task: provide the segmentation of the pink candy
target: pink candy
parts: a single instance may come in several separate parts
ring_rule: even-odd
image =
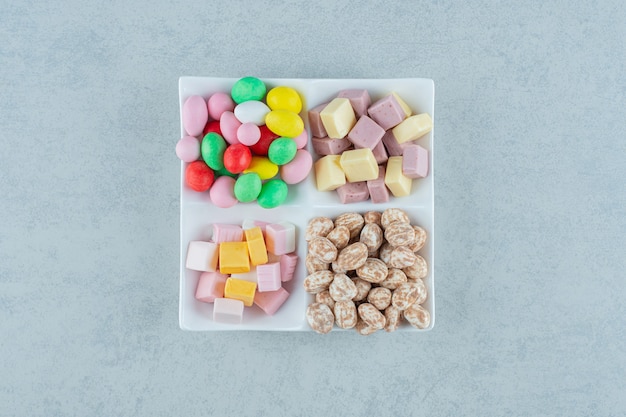
[[[185,136],[179,140],[176,146],[176,154],[178,158],[185,162],[192,162],[200,158],[200,142],[195,137],[191,136]]]
[[[261,133],[259,127],[253,123],[249,122],[241,124],[237,130],[236,136],[239,142],[247,146],[251,146],[257,143],[261,137]]]
[[[224,112],[227,111],[233,112],[235,107],[235,103],[231,98],[229,94],[221,92],[217,92],[210,97],[207,104],[208,108],[208,112],[211,117],[215,120],[219,120]]]
[[[292,161],[280,167],[280,175],[284,182],[288,184],[297,184],[305,179],[312,168],[313,162],[311,154],[307,151],[302,149],[298,149]]]
[[[230,144],[234,144],[239,143],[237,136],[237,132],[241,124],[232,111],[226,111],[222,113],[220,120],[220,129],[225,140]]]
[[[197,136],[201,135],[208,120],[208,113],[207,104],[201,96],[194,95],[189,97],[183,104],[182,115],[183,126],[188,135],[193,136]]]
[[[229,208],[239,203],[234,194],[235,179],[229,176],[222,176],[217,178],[209,191],[210,198],[214,205],[221,208]]]
[[[224,295],[224,287],[226,282],[227,276],[216,272],[205,272],[201,274],[195,294],[195,298],[200,301],[208,303],[214,302],[215,298],[222,298]]]

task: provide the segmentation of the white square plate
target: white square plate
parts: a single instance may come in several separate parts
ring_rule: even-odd
[[[306,321],[305,310],[314,297],[303,290],[302,283],[307,274],[304,264],[306,249],[304,231],[309,220],[317,216],[335,217],[344,212],[382,211],[390,207],[399,207],[406,211],[414,224],[418,224],[428,232],[428,241],[420,253],[428,263],[429,271],[424,281],[428,289],[428,299],[423,305],[431,314],[431,325],[423,330],[418,330],[404,323],[397,331],[427,331],[432,328],[435,320],[434,289],[434,202],[433,131],[419,139],[417,143],[429,150],[429,173],[426,178],[413,181],[413,190],[409,197],[393,198],[386,204],[374,204],[370,201],[345,205],[341,204],[335,192],[317,192],[312,172],[303,183],[289,186],[289,195],[285,204],[273,209],[262,209],[255,203],[239,204],[229,209],[219,208],[211,204],[207,193],[197,193],[187,188],[184,183],[185,163],[181,163],[180,262],[180,302],[179,315],[180,327],[185,330],[202,331],[235,330],[280,331],[311,331]],[[297,226],[297,252],[300,258],[293,280],[282,284],[291,295],[274,316],[268,316],[255,306],[245,308],[242,324],[233,326],[212,321],[212,304],[197,301],[194,296],[200,272],[186,269],[185,262],[188,243],[194,240],[209,240],[212,223],[240,224],[246,217],[267,222],[288,221]],[[412,108],[414,114],[427,113],[434,119],[434,83],[431,79],[412,78],[408,79],[263,79],[269,89],[281,85],[292,87],[299,92],[304,101],[301,115],[309,132],[307,110],[332,99],[341,89],[367,89],[373,102],[394,91]],[[192,95],[199,95],[207,99],[216,92],[229,92],[238,78],[181,77],[179,81],[180,111],[185,100]],[[317,160],[309,141],[307,148]],[[181,117],[181,136],[184,134]]]

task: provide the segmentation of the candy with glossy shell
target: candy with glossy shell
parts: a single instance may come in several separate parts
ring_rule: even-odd
[[[308,175],[312,167],[313,162],[311,154],[305,150],[301,149],[296,152],[295,156],[291,161],[280,168],[281,177],[283,181],[288,184],[296,184],[304,180]]]
[[[206,101],[200,96],[194,95],[187,98],[183,104],[182,113],[183,126],[188,135],[193,136],[200,136],[208,120],[208,113]]]
[[[297,91],[291,87],[279,86],[271,89],[267,94],[266,101],[270,109],[275,110],[281,109],[284,110],[288,110],[295,113],[299,113],[302,109],[302,101]]]
[[[212,119],[216,120],[220,120],[222,114],[226,111],[232,112],[235,108],[235,104],[229,95],[223,92],[217,92],[210,97],[207,102],[208,112]]]
[[[254,100],[250,100],[241,103],[236,106],[234,110],[234,114],[241,123],[252,123],[258,126],[265,124],[265,116],[269,113],[270,109],[266,104],[260,101]]]
[[[239,201],[244,203],[254,201],[258,197],[262,187],[262,183],[260,178],[258,174],[254,173],[248,173],[246,174],[241,174],[236,180],[234,188],[234,192],[235,196]]]
[[[196,160],[200,157],[200,143],[196,137],[190,136],[185,136],[180,139],[176,146],[176,154],[178,158],[185,162],[192,162]]]
[[[257,198],[257,201],[260,207],[268,209],[277,207],[285,201],[288,194],[288,188],[285,182],[279,179],[274,179],[266,182],[262,185],[261,191]]]
[[[237,129],[237,138],[239,142],[247,146],[255,145],[259,140],[261,136],[261,132],[258,126],[253,123],[244,123]]]
[[[214,174],[211,168],[208,167],[204,161],[193,161],[187,166],[185,172],[185,181],[188,187],[197,192],[203,192],[208,190],[214,182]]]
[[[276,139],[270,144],[268,151],[268,156],[270,161],[278,165],[283,165],[291,161],[295,156],[297,152],[297,146],[294,140],[290,138],[284,137]]]
[[[233,112],[227,111],[221,115],[220,122],[220,127],[222,134],[224,138],[229,144],[233,144],[238,143],[237,134],[238,129],[241,124],[234,114]]]
[[[221,208],[228,208],[234,206],[238,201],[234,194],[235,179],[228,176],[221,176],[216,179],[209,192],[210,198],[214,205]]]
[[[298,114],[287,110],[272,110],[265,116],[265,124],[271,131],[280,136],[292,138],[296,137],[301,134],[304,129],[304,123]]]
[[[223,157],[224,163],[224,167],[230,172],[236,174],[242,173],[250,164],[252,156],[250,149],[246,146],[240,143],[230,145],[225,151]]]
[[[215,170],[221,170],[224,168],[223,159],[223,154],[227,147],[226,142],[222,136],[217,133],[210,132],[202,139],[201,150],[202,158],[209,167]]]
[[[240,103],[251,100],[261,100],[265,97],[267,90],[263,81],[255,77],[243,77],[234,84],[231,90],[231,96],[235,103],[239,104]]]

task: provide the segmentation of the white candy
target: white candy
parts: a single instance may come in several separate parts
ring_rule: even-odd
[[[233,278],[247,281],[252,282],[258,282],[257,277],[257,273],[256,268],[255,266],[251,266],[251,268],[249,272],[241,273],[235,273],[231,274],[231,278]]]
[[[246,101],[237,105],[234,110],[234,113],[237,119],[242,123],[253,123],[258,126],[265,125],[265,117],[270,111],[269,107],[261,101],[251,100],[250,101]]]
[[[217,298],[214,300],[213,317],[213,321],[229,324],[240,324],[242,321],[244,307],[244,303],[240,300],[221,298]]]

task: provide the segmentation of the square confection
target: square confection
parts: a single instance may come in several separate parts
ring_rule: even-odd
[[[219,244],[219,263],[220,273],[225,274],[248,272],[250,271],[250,264],[248,252],[248,247],[246,242],[223,242]]]
[[[354,111],[348,99],[344,98],[335,98],[319,113],[328,137],[335,139],[341,139],[345,137],[356,123],[356,119]]]
[[[271,224],[266,227],[266,244],[268,252],[269,252],[275,255],[281,255],[293,252],[295,251],[296,240],[295,231],[295,225],[288,222],[280,222],[275,224]],[[257,275],[258,277],[258,270]]]
[[[385,130],[392,128],[402,122],[407,117],[401,106],[393,95],[389,94],[374,103],[369,107],[368,112],[369,116],[379,125]]]
[[[347,89],[339,92],[337,97],[341,98],[345,98],[349,99],[357,118],[367,114],[367,110],[371,104],[371,100],[368,91],[364,89]]]
[[[334,190],[346,183],[346,179],[345,174],[340,164],[341,156],[339,155],[327,155],[316,161],[314,165],[316,184],[318,191],[329,191]]]
[[[428,151],[424,148],[415,144],[405,147],[402,159],[402,170],[404,175],[413,179],[426,177],[428,173]]]
[[[372,203],[378,204],[388,202],[390,198],[389,191],[386,186],[384,181],[386,172],[385,166],[379,166],[379,174],[377,178],[366,182],[370,197]]]
[[[421,114],[415,115],[408,118],[398,125],[393,128],[393,134],[397,141],[400,144],[418,139],[432,130],[433,125],[432,120],[429,114],[423,113]]]
[[[277,291],[281,286],[281,279],[280,262],[272,263],[257,266],[257,288],[258,292]]]
[[[196,290],[195,297],[197,300],[208,303],[212,303],[217,298],[224,298],[224,288],[226,280],[229,276],[215,272],[203,272],[200,276]]]
[[[186,261],[186,268],[188,269],[200,271],[212,272],[216,271],[218,259],[218,246],[215,242],[194,241],[189,242]]]
[[[340,160],[340,165],[346,177],[349,182],[356,182],[365,181],[377,178],[379,172],[377,163],[371,149],[367,148],[346,151],[342,154]]]
[[[348,139],[354,144],[356,148],[367,148],[374,149],[378,144],[385,133],[385,130],[370,118],[365,115],[360,118],[348,134]]]
[[[283,282],[290,281],[293,277],[298,260],[298,255],[295,253],[288,253],[281,256],[279,262],[280,262],[281,280]]]
[[[308,111],[309,124],[312,136],[317,137],[324,137],[328,135],[325,129],[320,116],[320,112],[328,105],[328,103],[324,103],[319,105]]]
[[[271,315],[275,314],[278,309],[282,306],[289,296],[289,294],[284,288],[280,287],[277,291],[263,292],[257,292],[254,299],[254,304],[256,305],[267,314]]]
[[[244,303],[240,300],[222,298],[218,298],[214,300],[213,317],[213,321],[228,324],[241,324],[244,310]]]
[[[383,143],[388,154],[388,156],[402,156],[405,147],[413,142],[398,143],[393,133],[393,129],[388,129],[380,141]]]
[[[217,223],[213,225],[212,241],[217,243],[226,242],[238,242],[242,241],[243,237],[243,230],[240,226],[229,224],[221,224]]]
[[[317,155],[323,156],[330,155],[338,155],[352,146],[352,144],[349,140],[343,139],[334,139],[327,137],[313,137],[311,141],[313,149]]]
[[[403,197],[409,195],[412,187],[412,179],[405,176],[402,171],[402,156],[396,156],[394,157],[390,157],[387,164],[385,176],[385,183],[387,187],[395,197]]]
[[[369,193],[368,188],[365,181],[360,182],[348,183],[340,187],[336,190],[340,200],[342,204],[346,204],[358,202],[365,201],[369,198]]]

